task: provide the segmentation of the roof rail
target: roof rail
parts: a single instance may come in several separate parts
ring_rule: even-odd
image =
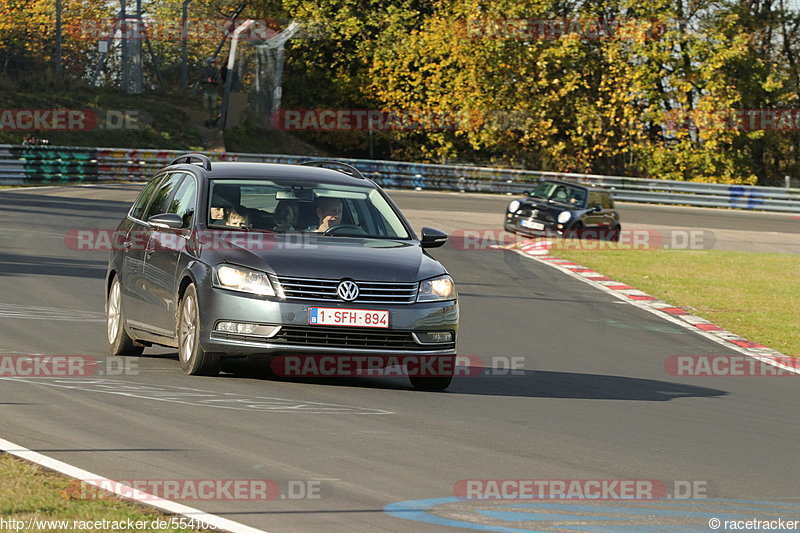
[[[202,154],[196,153],[191,153],[187,154],[183,154],[179,156],[171,161],[170,165],[181,164],[181,163],[190,164],[192,159],[199,160],[202,164],[202,166],[205,170],[210,171],[212,170],[211,163],[210,159],[206,156]]]
[[[361,179],[368,180],[355,166],[335,160],[311,160],[300,164],[306,166],[316,166],[326,168],[325,165],[330,165],[339,168],[330,168],[332,169],[352,176]]]

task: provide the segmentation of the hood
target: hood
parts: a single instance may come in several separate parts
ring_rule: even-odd
[[[555,202],[550,203],[543,199],[528,197],[521,203],[526,207],[528,214],[533,208],[539,211],[538,218],[545,220],[555,220],[560,213],[565,210],[573,212],[579,209],[574,206],[553,201]]]
[[[446,273],[444,267],[437,261],[425,253],[417,241],[406,241],[297,234],[252,234],[248,232],[227,232],[215,240],[214,252],[218,257],[206,259],[213,264],[226,262],[276,274],[280,276],[291,276],[330,279],[352,278],[357,280],[407,282],[417,281]],[[248,235],[252,243],[262,239],[259,244],[247,244]]]

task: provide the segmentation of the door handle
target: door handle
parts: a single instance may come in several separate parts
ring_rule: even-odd
[[[146,247],[145,248],[145,257],[147,258],[151,257],[154,252],[155,252],[155,248],[154,237],[151,236],[147,243]]]

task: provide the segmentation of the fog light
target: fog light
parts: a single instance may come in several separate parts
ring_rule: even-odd
[[[242,323],[227,321],[222,321],[217,324],[214,331],[229,333],[248,335],[252,335],[262,337],[270,337],[276,334],[280,328],[280,326],[272,325],[263,325],[251,323]]]
[[[414,332],[413,334],[417,343],[422,344],[437,344],[453,342],[453,332],[449,331],[432,331],[430,332]]]

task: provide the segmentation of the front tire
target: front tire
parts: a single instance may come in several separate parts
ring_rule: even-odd
[[[200,345],[200,333],[199,302],[195,285],[190,283],[180,301],[178,317],[178,348],[180,364],[183,371],[190,375],[217,375],[221,368],[221,359],[219,354],[205,352]]]
[[[576,222],[567,234],[567,238],[579,240],[584,237],[584,225],[580,222]]]
[[[134,341],[127,333],[125,326],[125,319],[121,296],[121,285],[118,277],[115,276],[107,296],[105,308],[107,321],[107,340],[109,344],[109,350],[111,355],[121,355],[138,356],[143,353],[144,347],[140,345],[136,345]]]

